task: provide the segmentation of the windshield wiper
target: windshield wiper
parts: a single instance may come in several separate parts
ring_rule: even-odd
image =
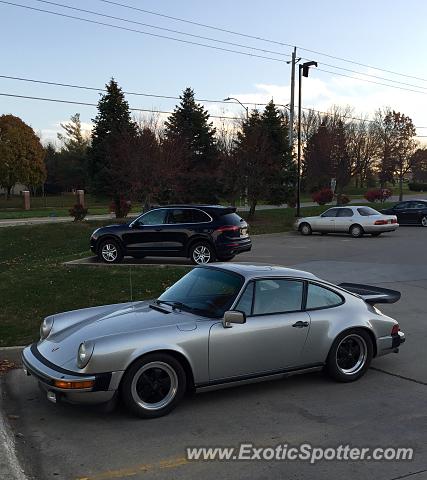
[[[187,305],[182,302],[175,301],[159,300],[159,299],[154,302],[158,305],[162,303],[168,305],[172,307],[172,310],[178,310],[176,309],[188,311],[195,314],[206,315],[207,311],[203,309],[198,308]]]

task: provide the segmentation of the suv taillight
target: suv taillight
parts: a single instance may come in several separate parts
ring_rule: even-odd
[[[236,226],[224,226],[216,229],[215,231],[220,233],[227,232],[236,232],[240,231],[240,227]]]
[[[399,324],[395,324],[392,328],[391,334],[392,336],[394,335],[398,335],[399,330],[400,332],[400,328]]]

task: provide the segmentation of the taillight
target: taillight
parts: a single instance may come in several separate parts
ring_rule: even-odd
[[[374,225],[386,225],[388,223],[387,220],[376,220],[374,223]]]
[[[395,218],[393,218],[391,222],[393,224],[397,224],[397,219]]]
[[[231,232],[236,232],[240,231],[240,227],[236,226],[223,226],[218,228],[217,227],[216,232],[217,232],[221,233],[230,231]]]
[[[391,334],[392,336],[394,335],[398,335],[399,330],[400,332],[400,328],[399,324],[395,324],[392,328]]]

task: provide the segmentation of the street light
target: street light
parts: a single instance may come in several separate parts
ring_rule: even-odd
[[[299,65],[299,81],[298,114],[298,144],[297,167],[297,209],[296,216],[300,218],[300,201],[301,179],[301,120],[302,104],[301,96],[302,90],[302,76],[308,77],[309,72],[309,68],[313,66],[317,68],[317,62],[313,61],[309,61]]]
[[[241,101],[236,98],[232,97],[228,97],[222,100],[224,101],[224,102],[233,100],[240,104],[245,110],[246,112],[246,118],[248,121],[249,117],[249,107],[246,107]]]

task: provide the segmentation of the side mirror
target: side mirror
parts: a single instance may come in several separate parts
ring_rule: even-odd
[[[222,323],[224,328],[231,328],[233,322],[234,323],[238,324],[242,324],[246,323],[246,315],[244,312],[240,311],[234,311],[230,310],[232,311],[225,311]]]

